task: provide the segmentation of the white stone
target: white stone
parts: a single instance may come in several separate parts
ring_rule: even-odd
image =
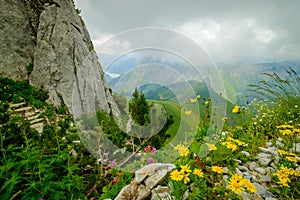
[[[266,175],[266,170],[263,168],[260,167],[253,169],[260,174],[264,175],[265,173]]]
[[[253,161],[253,163],[252,161],[249,165],[249,169],[252,171],[254,171],[255,168],[259,167],[257,163]]]

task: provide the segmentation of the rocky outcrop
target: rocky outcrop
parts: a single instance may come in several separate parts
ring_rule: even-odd
[[[89,113],[100,109],[118,115],[118,110],[113,100],[105,81],[103,72],[87,30],[82,19],[78,14],[72,0],[48,0],[43,2],[36,0],[0,0],[1,5],[0,10],[0,19],[1,25],[0,40],[0,75],[3,77],[8,77],[18,80],[25,80],[29,78],[30,83],[36,87],[42,87],[50,92],[48,101],[57,106],[64,103],[76,117],[85,112]]]
[[[151,195],[151,199],[160,199],[171,196],[168,193],[168,188],[169,187],[158,185],[162,183],[167,176],[169,172],[170,172],[177,167],[173,164],[152,163],[136,171],[134,180],[128,185],[123,188],[115,199],[116,200],[129,200],[127,199],[136,200],[141,200],[149,198]]]

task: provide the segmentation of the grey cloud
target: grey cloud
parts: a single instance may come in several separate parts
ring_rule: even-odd
[[[198,36],[196,32],[192,34],[195,40],[204,46],[208,53],[217,60],[229,62],[248,57],[252,59],[296,59],[300,60],[300,25],[298,21],[300,18],[300,2],[296,0],[283,1],[277,0],[269,0],[235,1],[236,0],[223,1],[213,0],[209,1],[189,0],[185,1],[181,0],[94,0],[76,0],[75,3],[78,8],[82,10],[82,15],[93,38],[96,39],[104,34],[109,35],[114,35],[118,33],[129,29],[152,26],[179,30],[187,24],[191,23],[195,25],[199,24],[196,30],[205,32],[208,25],[202,23],[202,30],[199,22],[205,22],[210,19],[220,26],[219,30],[215,34],[215,39],[211,40]],[[247,19],[253,20],[254,25],[245,29],[243,24]],[[269,36],[271,41],[267,42]],[[208,35],[213,33],[207,32]]]

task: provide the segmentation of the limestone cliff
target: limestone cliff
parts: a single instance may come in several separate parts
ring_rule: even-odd
[[[49,91],[50,97],[48,101],[56,105],[63,103],[68,106],[75,116],[79,115],[83,112],[93,112],[99,109],[118,114],[116,105],[113,100],[105,81],[103,72],[87,30],[82,19],[78,14],[72,0],[0,0],[0,76],[12,78],[16,80],[24,80],[29,79],[30,83],[37,87],[42,87]]]

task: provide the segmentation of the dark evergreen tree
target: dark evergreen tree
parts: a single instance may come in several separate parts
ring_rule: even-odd
[[[145,125],[149,123],[150,122],[149,113],[150,107],[147,102],[144,94],[143,93],[138,91],[136,87],[135,90],[132,96],[132,98],[129,102],[129,111],[130,115],[134,122],[135,122],[140,125]]]

